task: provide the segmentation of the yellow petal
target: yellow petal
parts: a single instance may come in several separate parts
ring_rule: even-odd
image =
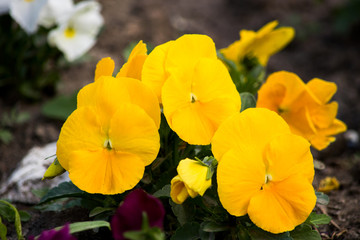
[[[302,137],[289,133],[280,135],[270,141],[266,148],[264,152],[264,156],[267,164],[267,174],[271,174],[272,181],[281,181],[287,178],[292,175],[297,174],[301,174],[305,176],[311,184],[314,176],[314,170],[313,159],[312,155],[310,151],[310,143]]]
[[[267,35],[267,34],[271,33],[278,24],[278,22],[279,21],[275,20],[273,21],[272,21],[266,24],[257,31],[257,33],[258,37],[262,37]]]
[[[125,63],[116,76],[116,78],[123,77],[127,77],[136,79],[141,80],[141,77],[143,65],[147,57],[147,55],[140,55],[134,57],[126,63]]]
[[[249,147],[254,149],[254,151],[262,151],[271,139],[281,134],[290,132],[289,126],[287,124],[279,115],[272,111],[262,108],[250,108],[233,116],[222,123],[216,132],[212,140],[212,151],[216,159],[220,162],[224,154],[229,150],[233,148],[245,148]]]
[[[345,123],[337,119],[336,118],[329,128],[319,129],[316,135],[314,135],[309,139],[312,146],[318,150],[322,150],[326,148],[330,143],[335,141],[335,137],[331,137],[334,135],[338,134],[347,130],[347,127]]]
[[[331,102],[331,103],[317,107],[314,108],[309,111],[311,111],[310,113],[312,121],[317,128],[328,128],[332,124],[336,117],[338,109],[338,105],[337,102]]]
[[[248,214],[253,223],[254,223],[259,227],[265,230],[276,234],[279,233],[293,230],[298,225],[304,222],[312,211],[316,202],[316,198],[314,190],[311,184],[304,176],[298,174],[296,175],[292,175],[288,178],[282,181],[268,184],[264,186],[264,189],[251,198],[248,209]]]
[[[177,174],[171,181],[171,189],[170,194],[172,201],[178,204],[182,204],[186,199],[189,195],[184,183],[183,182],[179,176]]]
[[[161,115],[160,107],[159,103],[155,94],[151,89],[140,81],[130,78],[124,78],[122,77],[117,79],[122,82],[127,90],[130,97],[130,102],[139,106],[154,120],[155,124],[159,129],[160,125]]]
[[[130,102],[130,96],[126,87],[122,82],[112,77],[108,76],[103,76],[95,82],[87,85],[80,90],[77,96],[77,107],[80,108],[86,106],[93,106],[99,114],[99,118],[103,126],[104,125],[109,124],[109,120],[112,115],[117,111],[118,105],[120,105],[124,102]]]
[[[141,80],[141,75],[142,67],[147,56],[147,48],[145,42],[144,44],[142,40],[140,40],[137,45],[133,48],[132,52],[131,52],[127,62],[126,62],[120,70],[116,77],[129,77]]]
[[[115,64],[113,60],[109,57],[105,58],[103,58],[97,63],[95,73],[94,81],[95,81],[101,77],[104,76],[112,76],[115,66]]]
[[[146,59],[143,65],[142,74],[141,78],[143,83],[151,88],[155,93],[158,98],[159,102],[161,102],[161,90],[164,83],[168,77],[168,73],[165,68],[165,64],[167,57],[167,53],[169,48],[173,43],[175,41],[169,41],[154,48]]]
[[[282,27],[280,28],[275,30],[263,36],[258,35],[256,40],[251,47],[251,52],[259,59],[260,63],[264,66],[267,64],[268,58],[281,50],[294,38],[295,32],[293,28],[289,27]]]
[[[317,133],[317,129],[312,120],[311,115],[307,107],[303,106],[304,107],[297,109],[299,110],[289,110],[282,113],[281,115],[285,121],[289,124],[292,133],[299,135],[307,139],[308,139],[312,136]]]
[[[285,111],[292,108],[293,103],[297,101],[300,96],[305,90],[305,85],[302,81],[296,74],[284,71],[280,71],[274,73],[269,76],[258,92],[257,107],[265,107],[271,109],[275,108],[274,104],[278,104],[281,99],[281,104],[277,107]],[[275,99],[273,99],[274,96],[279,96]],[[268,103],[270,100],[270,104]],[[276,111],[279,112],[279,110]]]
[[[313,94],[321,103],[321,104],[325,104],[330,100],[337,90],[337,87],[335,83],[329,82],[316,78],[315,78],[311,80],[306,84],[307,87]]]
[[[262,158],[261,153],[247,149],[235,149],[235,148],[226,152],[218,165],[217,171],[218,191],[220,200],[224,208],[231,214],[237,216],[241,216],[247,214],[248,205],[250,200],[256,193],[260,191],[262,185],[265,179],[265,166]]]
[[[192,104],[187,107],[180,109],[174,113],[171,119],[171,126],[168,119],[169,126],[173,129],[172,130],[176,132],[180,138],[190,144],[197,145],[206,145],[210,144],[210,141],[215,131],[215,128],[209,120],[199,111],[199,106]]]
[[[135,155],[106,149],[102,149],[97,151],[81,150],[75,151],[71,153],[71,159],[69,165],[69,176],[73,183],[81,189],[89,193],[114,194],[121,193],[134,187],[141,179],[143,175],[145,166],[142,160]]]
[[[205,35],[193,34],[186,34],[174,41],[174,42],[169,49],[166,63],[165,64],[166,69],[176,68],[181,67],[185,72],[189,71],[193,68],[200,58],[208,58],[217,59],[216,49],[213,40],[209,37]]]
[[[112,146],[115,151],[130,153],[139,157],[143,161],[145,166],[149,165],[157,156],[160,146],[160,142],[158,130],[153,120],[148,116],[144,110],[136,105],[124,103],[119,106],[117,111],[111,119],[109,133],[109,138],[111,141]]]
[[[177,166],[177,171],[180,177],[187,187],[188,188],[189,188],[193,191],[202,196],[205,192],[211,185],[211,179],[206,180],[208,170],[207,166],[202,165],[197,161],[186,158],[180,161],[178,167]]]
[[[75,110],[68,118],[62,127],[57,144],[57,150],[56,154],[61,166],[67,170],[69,170],[69,162],[71,159],[70,155],[74,151],[82,149],[86,149],[90,151],[97,151],[103,148],[102,143],[107,139],[106,134],[101,127],[101,123],[99,119],[98,115],[95,111],[94,107],[82,107]]]

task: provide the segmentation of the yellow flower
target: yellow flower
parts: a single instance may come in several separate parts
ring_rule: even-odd
[[[133,48],[132,52],[131,52],[127,62],[123,65],[116,77],[127,77],[134,78],[140,80],[141,80],[141,76],[143,64],[147,57],[147,49],[146,44],[141,41],[139,41],[137,45]]]
[[[173,201],[178,204],[182,204],[186,199],[189,195],[193,198],[198,195],[202,196],[205,192],[211,185],[211,178],[207,179],[208,172],[210,168],[204,164],[203,164],[198,161],[186,158],[180,161],[177,169],[178,175],[173,178],[171,182],[171,190],[170,194]]]
[[[264,230],[274,233],[279,233],[292,230],[298,225],[305,221],[315,206],[316,198],[312,183],[314,172],[313,159],[310,152],[309,143],[301,137],[291,133],[285,121],[274,112],[266,109],[256,108],[250,108],[226,120],[219,128],[212,141],[212,150],[218,162],[217,175],[219,198],[224,208],[231,214],[237,216],[248,214],[253,223]]]
[[[156,94],[158,96],[159,102],[162,102],[161,93],[163,85],[172,73],[180,71],[185,72],[192,72],[198,61],[202,58],[206,58],[217,59],[217,57],[215,45],[211,38],[205,35],[193,34],[187,34],[182,36],[174,41],[170,41],[157,47],[150,53],[148,58],[145,61],[142,74],[142,81],[152,89]]]
[[[249,30],[240,30],[240,40],[236,41],[227,47],[220,51],[224,56],[226,58],[233,61],[239,66],[241,65],[239,64],[246,56],[251,57],[256,57],[263,66],[266,66],[269,58],[273,55],[278,52],[286,46],[293,38],[295,33],[293,28],[289,27],[282,27],[275,29],[274,28],[278,25],[278,21],[272,21],[264,26],[257,32]]]
[[[336,84],[315,78],[310,81],[306,84],[295,74],[290,72],[280,71],[270,75],[263,86],[259,89],[258,96],[257,107],[264,107],[272,110],[278,113],[289,125],[293,133],[300,135],[309,140],[313,147],[320,150],[325,148],[336,139],[332,136],[347,130],[346,125],[341,121],[336,118],[338,106],[337,102],[332,102],[328,103],[337,90]]]
[[[189,69],[185,72],[172,72],[171,76],[166,80],[162,89],[162,101],[164,114],[171,129],[176,132],[181,139],[191,144],[200,145],[206,145],[210,144],[211,139],[219,126],[226,118],[240,111],[241,104],[239,95],[226,68],[220,60],[205,58],[201,58],[193,68]]]
[[[57,156],[60,163],[69,173],[70,178],[76,186],[89,193],[116,194],[121,193],[134,187],[142,178],[145,166],[149,165],[156,157],[160,147],[158,129],[152,117],[142,108],[148,100],[144,95],[135,100],[133,96],[139,86],[137,93],[142,91],[140,86],[132,83],[140,81],[134,79],[126,78],[116,79],[112,77],[102,77],[95,82],[84,87],[78,94],[78,107],[68,118],[62,127],[57,145]],[[151,95],[156,102],[156,95]]]

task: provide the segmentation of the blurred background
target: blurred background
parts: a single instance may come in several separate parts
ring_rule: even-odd
[[[9,93],[0,86],[0,129],[6,129],[12,136],[6,141],[0,141],[0,178],[3,182],[31,147],[38,146],[57,140],[63,120],[44,116],[42,110],[44,103],[58,96],[69,96],[85,85],[93,81],[96,63],[103,57],[110,57],[115,59],[117,71],[125,61],[124,50],[132,43],[141,40],[153,47],[188,33],[206,34],[214,40],[217,49],[224,48],[239,38],[240,29],[257,30],[272,20],[278,20],[280,26],[290,26],[296,29],[296,37],[286,48],[270,58],[267,73],[284,70],[296,73],[306,82],[313,78],[319,78],[337,83],[338,90],[334,97],[339,104],[338,118],[346,123],[351,132],[338,136],[336,142],[323,152],[314,152],[315,157],[326,163],[326,168],[317,174],[318,178],[326,176],[337,176],[342,187],[335,193],[330,193],[330,203],[327,210],[338,226],[330,225],[327,230],[329,238],[335,233],[335,239],[355,239],[360,237],[360,176],[359,172],[360,166],[358,135],[360,127],[360,0],[271,0],[195,0],[107,0],[98,2],[102,5],[101,13],[104,18],[104,25],[100,32],[95,45],[83,58],[71,64],[61,64],[59,79],[52,88],[44,88],[36,98]],[[0,45],[0,57],[2,63],[7,61],[2,53],[4,47]],[[0,37],[3,44],[7,37],[3,33]],[[346,233],[341,232],[346,228]]]

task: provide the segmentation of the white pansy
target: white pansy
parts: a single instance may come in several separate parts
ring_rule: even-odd
[[[37,25],[40,12],[47,2],[47,0],[11,0],[10,3],[10,14],[15,21],[29,34],[30,34],[34,33],[37,29]]]
[[[53,30],[49,34],[49,44],[57,47],[63,52],[65,56],[68,61],[72,61],[83,55],[86,52],[94,45],[96,40],[96,36],[104,22],[103,18],[100,13],[100,4],[94,1],[84,1],[75,5],[71,15],[65,21],[61,23],[59,27]]]
[[[66,20],[72,12],[74,8],[74,5],[73,0],[48,0],[48,1],[44,8],[41,10],[39,18],[38,24],[44,27],[49,28]]]
[[[10,0],[0,0],[0,15],[7,13],[9,10]]]

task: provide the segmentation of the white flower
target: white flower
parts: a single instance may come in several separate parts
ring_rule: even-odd
[[[40,12],[47,2],[47,0],[11,0],[10,3],[10,14],[15,21],[29,34],[30,34],[34,33],[37,29],[37,24]]]
[[[89,50],[95,43],[96,37],[104,21],[100,13],[100,4],[94,1],[85,1],[79,3],[75,5],[71,15],[65,20],[61,23],[59,27],[51,31],[48,38],[50,45],[58,47],[64,54],[68,61],[72,61],[79,57]]]
[[[9,10],[10,0],[0,0],[0,15],[7,13]]]
[[[53,26],[62,22],[69,17],[69,14],[71,14],[74,8],[74,5],[73,0],[48,0],[48,1],[44,8],[41,10],[39,18],[38,24],[44,27],[49,28]]]

